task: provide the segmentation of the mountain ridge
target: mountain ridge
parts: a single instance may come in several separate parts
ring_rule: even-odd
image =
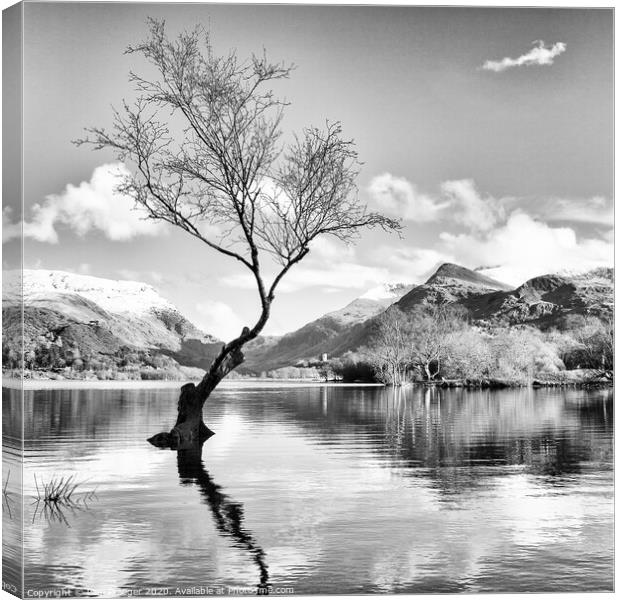
[[[431,305],[443,304],[461,306],[473,321],[481,325],[491,326],[510,325],[530,325],[541,328],[561,327],[570,314],[610,317],[613,310],[613,269],[599,269],[569,278],[552,274],[535,277],[516,287],[510,286],[479,273],[451,263],[444,263],[423,283],[414,287],[392,305],[407,313],[412,313]],[[379,313],[362,321],[345,326],[320,340],[315,339],[304,348],[298,347],[294,359],[299,360],[304,358],[317,360],[325,352],[329,357],[342,355],[348,351],[355,350],[371,342]],[[248,364],[256,370],[272,369],[290,365],[285,364],[286,355],[276,343],[269,348],[270,354],[255,356],[248,352]],[[307,331],[308,324],[287,336],[303,338]],[[323,317],[312,323],[322,322]]]
[[[342,308],[328,313],[294,331],[278,337],[260,337],[245,346],[246,361],[239,370],[246,373],[259,373],[307,361],[319,361],[325,353],[331,358],[359,348],[370,343],[379,316],[392,305],[407,313],[414,313],[430,305],[444,304],[462,307],[472,322],[484,326],[529,325],[543,329],[551,327],[561,328],[570,315],[591,315],[609,319],[613,312],[613,268],[602,268],[576,275],[556,274],[540,275],[514,287],[453,263],[444,263],[421,285],[387,284],[376,286]],[[115,356],[137,350],[164,356],[182,365],[207,368],[223,343],[200,330],[181,314],[179,310],[148,284],[71,274],[66,272],[24,270],[23,285],[19,282],[20,272],[5,274],[3,285],[3,352],[11,337],[13,345],[21,333],[21,301],[23,289],[24,309],[24,340],[27,351],[61,337],[69,345],[83,346],[88,353],[101,357]]]
[[[482,274],[474,270],[471,270],[453,263],[443,263],[437,269],[425,282],[428,285],[434,283],[446,283],[452,281],[456,281],[485,286],[494,289],[501,289],[507,291],[513,287],[504,283]]]
[[[63,354],[74,347],[97,362],[122,362],[122,354],[140,352],[145,355],[163,355],[178,363],[180,359],[189,366],[199,366],[214,356],[222,343],[218,339],[202,331],[182,315],[174,305],[160,295],[154,287],[141,282],[114,280],[59,271],[26,270],[5,272],[3,278],[3,353],[21,337],[21,313],[23,300],[24,322],[24,348],[26,352],[37,352],[53,343],[63,347]]]
[[[241,372],[261,372],[289,365],[301,360],[319,358],[330,343],[349,328],[380,313],[410,290],[414,285],[400,283],[398,284],[385,284],[374,287],[342,308],[328,313],[306,324],[297,330],[267,341],[261,337],[247,345],[245,350],[246,360],[240,368]]]

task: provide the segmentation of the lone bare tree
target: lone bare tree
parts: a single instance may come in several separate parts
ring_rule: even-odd
[[[145,77],[129,72],[138,98],[132,104],[124,101],[122,110],[114,110],[112,130],[96,127],[87,129],[88,137],[75,141],[98,149],[111,148],[132,173],[118,188],[133,197],[152,219],[164,221],[189,233],[212,250],[237,262],[253,274],[260,303],[260,316],[252,327],[244,327],[239,336],[224,345],[198,386],[187,384],[182,387],[176,424],[169,433],[152,437],[153,444],[177,447],[206,438],[210,433],[202,420],[202,408],[210,393],[230,371],[243,362],[242,346],[258,336],[268,320],[278,285],[287,272],[308,254],[311,242],[319,236],[330,235],[347,242],[353,239],[362,227],[375,227],[396,231],[401,226],[397,221],[370,211],[357,199],[355,183],[360,164],[352,141],[343,139],[340,123],[327,124],[325,131],[310,126],[285,146],[280,127],[286,103],[276,97],[269,84],[288,77],[292,67],[269,62],[265,54],[241,62],[233,52],[226,56],[215,56],[208,34],[200,27],[171,39],[165,33],[164,22],[150,19],[148,39],[126,50],[143,56],[154,69],[154,76]],[[266,262],[275,268],[267,278]]]
[[[564,345],[565,359],[569,368],[580,368],[591,369],[591,380],[604,379],[613,381],[614,369],[614,324],[612,319],[604,317],[572,315],[567,319]]]
[[[409,346],[409,355],[411,363],[419,372],[424,380],[429,381],[435,380],[441,371],[441,364],[444,359],[448,358],[451,338],[464,329],[465,321],[465,311],[456,306],[442,305],[428,306],[413,316],[410,327],[411,335]]]
[[[363,351],[383,381],[396,385],[402,385],[407,369],[416,369],[423,380],[432,381],[438,376],[441,370],[441,361],[449,356],[450,343],[456,334],[464,331],[465,313],[456,307],[443,305],[432,306],[419,307],[415,312],[406,314],[397,307],[391,307],[374,320],[375,329],[371,346]]]
[[[373,366],[377,376],[383,382],[396,386],[402,385],[407,369],[410,364],[411,320],[397,307],[390,307],[376,319],[370,347],[364,348],[363,352]]]

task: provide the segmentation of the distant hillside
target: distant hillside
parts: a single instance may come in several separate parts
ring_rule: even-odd
[[[331,358],[369,344],[376,329],[378,316],[393,304],[406,313],[414,314],[429,305],[445,304],[462,307],[474,323],[488,327],[527,324],[543,329],[552,327],[563,328],[570,315],[590,315],[609,318],[613,315],[613,269],[601,269],[575,276],[549,274],[534,278],[515,288],[458,265],[444,264],[424,283],[414,287],[410,285],[383,285],[371,290],[339,310],[328,313],[297,330],[280,337],[259,337],[245,347],[246,360],[238,371],[259,373],[318,359],[325,353]],[[115,281],[54,271],[26,270],[24,274],[24,344],[26,351],[38,355],[59,354],[63,356],[77,348],[82,357],[105,364],[181,365],[207,368],[222,343],[197,328],[151,286],[139,282]],[[3,356],[19,354],[22,330],[19,273],[4,273],[3,292]]]
[[[509,325],[527,323],[543,329],[554,327],[561,328],[569,315],[589,315],[606,318],[611,318],[613,314],[614,298],[614,269],[595,269],[588,273],[575,276],[543,275],[529,280],[514,290],[469,298],[462,303],[468,310],[473,319],[480,322]]]
[[[386,308],[394,303],[406,313],[419,305],[456,302],[466,298],[500,290],[507,290],[511,287],[483,275],[453,264],[444,264],[422,285],[417,286],[407,285],[396,286],[379,301],[375,300],[368,311],[361,310],[368,298],[374,297],[382,287],[375,288],[339,311],[329,313],[296,331],[282,337],[277,343],[265,347],[259,352],[247,351],[248,359],[244,365],[247,369],[259,372],[290,365],[305,359],[317,358],[326,353],[330,356],[339,355],[367,344],[372,335],[374,324],[373,318],[383,312]],[[347,318],[350,314],[355,316],[360,309],[359,318]]]
[[[510,290],[511,286],[481,274],[480,273],[452,263],[443,263],[437,270],[427,281],[425,285],[438,284],[450,285],[465,284],[470,284],[479,287],[484,287],[492,289],[497,289]]]
[[[409,292],[413,287],[413,285],[401,284],[383,284],[370,290],[341,309],[326,314],[321,319],[327,318],[332,319],[342,325],[347,325],[361,322],[381,312],[390,305]]]
[[[423,304],[447,304],[464,301],[468,298],[511,289],[510,286],[463,267],[449,263],[445,263],[439,267],[435,273],[423,284],[415,287],[398,301],[397,305],[403,312],[408,312]]]
[[[411,290],[412,285],[402,284],[384,284],[370,290],[341,309],[329,313],[293,332],[277,338],[268,339],[260,338],[247,346],[245,351],[246,359],[240,370],[245,371],[260,372],[296,364],[299,360],[317,359],[325,352],[329,352],[332,342],[351,327],[380,313],[406,293]]]
[[[510,286],[463,267],[449,263],[442,265],[424,284],[413,287],[393,304],[406,313],[414,313],[429,305],[448,304],[462,307],[474,322],[491,326],[527,324],[543,329],[554,327],[562,328],[569,315],[588,315],[611,317],[613,310],[613,269],[598,269],[586,274],[571,277],[552,275],[537,277],[514,289]],[[332,358],[357,349],[371,342],[377,324],[376,319],[386,306],[373,315],[360,320],[338,321],[329,314],[284,337],[278,342],[253,355],[247,366],[257,371],[272,369],[290,365],[302,359],[315,358],[326,352]]]
[[[27,352],[53,341],[57,347],[70,348],[77,347],[81,355],[103,360],[136,350],[152,350],[156,354],[169,356],[182,364],[198,366],[214,355],[221,344],[217,339],[201,331],[180,313],[176,307],[160,296],[152,286],[139,282],[111,280],[56,271],[36,270],[23,270],[24,347]],[[3,273],[3,347],[16,349],[20,347],[22,285],[19,271]]]

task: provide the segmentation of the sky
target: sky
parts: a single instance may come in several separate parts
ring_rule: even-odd
[[[270,59],[296,64],[290,80],[279,82],[275,91],[290,101],[282,127],[287,133],[340,120],[345,136],[354,139],[363,166],[358,179],[359,199],[373,209],[403,220],[402,236],[371,230],[349,247],[330,237],[315,241],[308,256],[288,274],[277,295],[265,334],[283,334],[343,305],[384,282],[420,283],[445,261],[477,269],[515,286],[534,276],[551,272],[576,272],[613,264],[613,12],[609,9],[558,9],[225,5],[27,2],[24,7],[23,196],[24,266],[151,283],[198,326],[227,339],[258,318],[259,303],[251,280],[234,260],[220,256],[180,230],[140,218],[130,199],[115,192],[115,174],[124,169],[107,150],[96,152],[70,144],[89,126],[109,126],[113,107],[133,95],[127,72],[145,67],[139,56],[124,54],[125,47],[146,37],[146,17],[164,18],[170,36],[201,23],[210,31],[216,53],[236,51],[241,58],[266,49]],[[3,201],[3,269],[18,268],[21,200],[5,169]]]

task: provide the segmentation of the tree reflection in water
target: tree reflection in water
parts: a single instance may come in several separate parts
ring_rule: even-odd
[[[244,508],[242,503],[232,500],[227,494],[223,493],[221,486],[215,483],[205,468],[202,458],[202,444],[196,444],[184,449],[177,450],[177,457],[178,473],[182,484],[196,484],[200,489],[201,495],[210,509],[218,531],[232,539],[237,547],[242,548],[248,551],[259,570],[260,578],[256,588],[259,595],[266,595],[269,591],[269,575],[265,552],[252,535],[244,526]]]

